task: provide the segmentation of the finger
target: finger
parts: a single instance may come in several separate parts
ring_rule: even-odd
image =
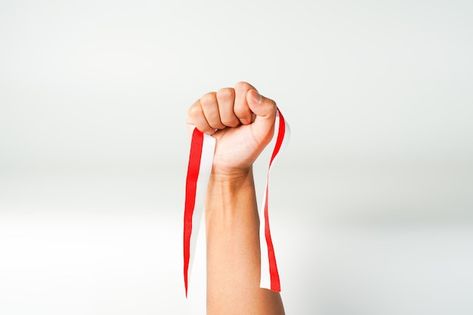
[[[254,124],[255,131],[259,133],[262,138],[269,137],[269,135],[272,135],[277,109],[276,103],[272,100],[261,95],[254,89],[248,91],[247,96],[247,102],[251,110],[256,116]]]
[[[248,105],[246,97],[248,91],[255,88],[247,82],[238,82],[235,86],[235,93],[234,112],[236,116],[242,124],[246,125],[251,123],[253,119],[252,118],[252,113]]]
[[[271,99],[265,97],[258,93],[255,89],[250,89],[247,94],[247,100],[250,110],[257,116],[256,119],[261,118],[259,119],[274,120],[276,113],[276,102]]]
[[[231,127],[237,127],[240,123],[239,119],[238,119],[233,110],[234,106],[235,94],[235,90],[232,88],[223,88],[218,91],[216,96],[217,98],[219,113],[221,122],[226,126]]]
[[[221,121],[218,106],[218,104],[215,91],[204,95],[200,100],[201,106],[206,119],[211,128],[218,129],[222,129],[226,127]]]
[[[188,113],[188,117],[187,122],[189,125],[193,125],[199,130],[210,135],[215,133],[216,131],[215,129],[210,126],[206,119],[201,105],[200,100],[198,100],[189,108]]]

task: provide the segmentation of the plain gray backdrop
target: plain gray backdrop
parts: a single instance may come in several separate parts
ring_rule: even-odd
[[[245,80],[255,85],[260,92],[276,100],[292,127],[292,140],[272,172],[271,223],[282,278],[283,296],[287,314],[350,315],[473,314],[473,162],[473,3],[469,1],[374,1],[14,1],[0,0],[0,315],[33,314],[186,314],[182,277],[182,213],[188,141],[185,125],[185,109],[204,93]],[[260,163],[257,172],[262,174],[264,165]]]

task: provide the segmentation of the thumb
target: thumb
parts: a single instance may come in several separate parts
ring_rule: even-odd
[[[259,94],[255,89],[252,89],[247,92],[246,99],[247,97],[247,103],[250,109],[256,116],[253,125],[255,136],[257,136],[261,141],[270,140],[272,136],[274,130],[274,126],[277,108],[274,101]]]

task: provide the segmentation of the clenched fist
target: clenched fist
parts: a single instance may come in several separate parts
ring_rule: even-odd
[[[230,175],[242,171],[247,171],[272,138],[273,134],[277,107],[274,101],[259,94],[253,86],[245,82],[239,82],[232,88],[223,88],[216,92],[211,92],[204,95],[189,108],[188,113],[187,123],[193,125],[201,131],[213,136],[217,139],[213,165],[213,172]]]

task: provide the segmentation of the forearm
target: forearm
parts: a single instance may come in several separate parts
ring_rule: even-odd
[[[213,173],[209,182],[207,200],[207,265],[208,273],[207,296],[208,315],[221,314],[284,314],[280,294],[259,288],[260,270],[259,224],[253,176],[251,168],[246,171],[227,175]]]

